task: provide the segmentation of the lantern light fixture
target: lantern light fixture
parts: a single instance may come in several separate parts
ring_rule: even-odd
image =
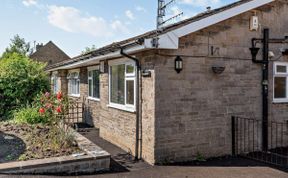
[[[183,70],[183,61],[181,57],[179,56],[177,56],[175,60],[175,70],[178,74],[179,73]]]

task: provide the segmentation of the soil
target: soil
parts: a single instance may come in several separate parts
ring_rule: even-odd
[[[33,126],[25,124],[6,123],[0,122],[0,163],[4,163],[13,161],[41,159],[53,157],[64,156],[70,155],[76,153],[80,151],[72,136],[67,142],[62,143],[58,143],[62,135],[57,132],[53,132],[54,130],[48,126],[38,125],[33,125]]]

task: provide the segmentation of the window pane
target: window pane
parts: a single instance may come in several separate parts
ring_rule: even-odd
[[[72,87],[71,85],[72,91],[71,95],[72,94],[75,94],[76,92],[75,87],[76,89],[76,86],[75,79],[72,79],[71,81]]]
[[[276,68],[277,72],[282,73],[286,73],[287,71],[286,66],[282,66],[278,65],[276,66],[277,70]]]
[[[80,81],[78,80],[76,80],[77,86],[76,84],[77,89],[76,87],[76,93],[74,94],[80,94]]]
[[[100,98],[99,85],[99,71],[95,70],[93,72],[93,97],[96,98]]]
[[[126,104],[134,105],[134,80],[130,80],[126,81],[126,93],[127,91],[126,96]]]
[[[89,79],[88,82],[89,92],[89,96],[92,97],[92,80]]]
[[[88,77],[92,77],[92,71],[89,71],[88,73]]]
[[[53,83],[54,81],[54,93],[55,95],[58,91],[58,77],[55,77]]]
[[[111,86],[110,93],[111,101],[112,103],[123,104],[123,105],[125,104],[124,100],[125,90],[125,65],[123,64],[124,65],[120,65],[112,66],[110,68],[111,82]]]
[[[274,97],[277,98],[286,98],[286,77],[275,77],[274,80]]]
[[[126,65],[126,73],[129,74],[133,74],[134,72],[134,65]]]

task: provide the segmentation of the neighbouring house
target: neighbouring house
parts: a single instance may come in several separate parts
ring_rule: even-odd
[[[264,65],[253,62],[250,50],[253,38],[262,38],[264,29],[269,28],[270,32],[270,37],[282,39],[288,32],[288,0],[244,0],[213,10],[209,10],[194,17],[166,27],[159,30],[152,31],[139,36],[109,45],[81,56],[49,66],[47,70],[51,75],[55,92],[60,91],[79,101],[83,102],[87,108],[84,118],[86,122],[100,129],[100,136],[152,164],[157,163],[187,161],[195,159],[200,154],[206,157],[213,157],[231,154],[231,115],[262,118],[262,87],[266,86],[269,92],[268,101],[269,111],[268,116],[269,120],[287,120],[288,109],[287,81],[288,77],[288,59],[286,55],[282,55],[281,50],[286,49],[286,43],[276,44],[270,44],[270,57],[275,56],[268,66],[269,80],[262,83],[262,70]],[[260,51],[256,60],[262,60],[262,55]],[[262,48],[260,41],[257,46]]]
[[[48,43],[44,45],[42,44],[37,44],[36,46],[36,50],[32,55],[31,53],[30,58],[41,62],[47,63],[48,66],[54,64],[58,63],[62,61],[69,60],[70,58],[66,53],[57,46],[51,41],[48,42]]]

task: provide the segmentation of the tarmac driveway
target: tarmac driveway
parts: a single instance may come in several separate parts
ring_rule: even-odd
[[[193,167],[173,166],[167,167],[169,166],[157,166],[152,168],[135,171],[122,173],[110,174],[97,175],[81,176],[78,177],[85,178],[288,178],[288,174],[284,172],[272,168],[266,167]],[[41,177],[46,178],[51,178],[48,176],[12,176],[0,175],[0,178],[8,178],[12,177],[19,178]],[[71,175],[67,177],[72,177]],[[73,176],[76,178],[77,176]]]

